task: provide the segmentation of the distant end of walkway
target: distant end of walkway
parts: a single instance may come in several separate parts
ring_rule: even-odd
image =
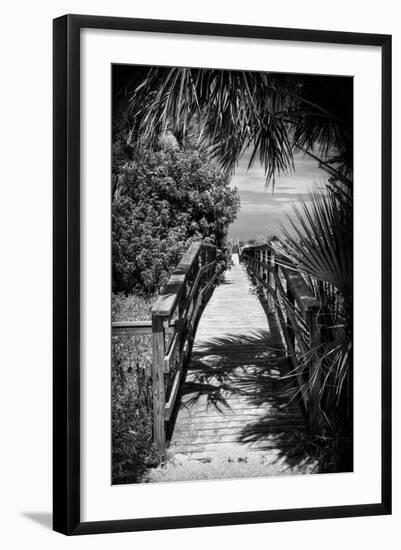
[[[244,470],[252,477],[260,475],[276,475],[286,473],[309,473],[312,469],[293,454],[305,430],[303,412],[294,404],[289,404],[284,392],[287,383],[279,378],[288,372],[288,363],[273,315],[267,317],[244,266],[239,261],[238,254],[232,254],[232,268],[226,272],[225,279],[215,290],[200,320],[185,380],[181,389],[179,408],[168,452],[173,458],[167,467],[156,470],[151,476],[151,481],[177,480],[181,474],[183,479],[246,477]],[[207,466],[204,471],[200,463]]]

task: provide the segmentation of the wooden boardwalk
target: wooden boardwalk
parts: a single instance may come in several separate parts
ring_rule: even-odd
[[[234,266],[226,273],[225,282],[216,288],[200,320],[185,380],[181,390],[179,408],[169,447],[170,454],[183,454],[191,458],[205,459],[226,448],[242,452],[255,451],[283,455],[296,445],[298,432],[304,430],[304,420],[300,410],[293,405],[288,405],[288,399],[283,397],[284,383],[278,378],[289,369],[273,314],[267,314],[253,288],[245,268],[238,260],[238,255],[233,255]]]

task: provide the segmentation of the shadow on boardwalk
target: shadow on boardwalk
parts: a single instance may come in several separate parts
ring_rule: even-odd
[[[279,378],[288,373],[288,361],[278,337],[274,316],[270,314],[268,319],[270,331],[255,331],[251,334],[230,334],[198,342],[193,352],[185,383],[181,389],[181,399],[180,416],[174,430],[173,449],[177,452],[194,452],[193,456],[212,452],[221,445],[230,445],[245,452],[262,451],[275,460],[294,468],[305,459],[301,451],[301,442],[304,431],[304,418],[298,403],[291,402],[287,392],[290,388],[288,378],[284,381]]]

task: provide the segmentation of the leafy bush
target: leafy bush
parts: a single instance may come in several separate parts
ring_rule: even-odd
[[[224,246],[229,224],[234,221],[239,207],[238,191],[229,187],[229,177],[220,171],[195,150],[179,150],[171,147],[160,151],[145,150],[133,160],[125,163],[119,170],[112,210],[113,222],[112,228],[113,256],[113,291],[136,294],[149,297],[157,293],[166,282],[171,272],[178,263],[191,242],[207,238],[218,247],[218,258],[221,270],[227,268],[228,256]]]
[[[229,187],[229,179],[204,159],[200,153],[193,150],[183,152],[176,147],[155,151],[136,148],[131,157],[119,141],[118,152],[113,152],[113,200],[112,208],[113,284],[112,317],[114,321],[147,319],[157,294],[179,262],[191,242],[207,238],[218,247],[217,256],[220,271],[224,270],[228,263],[228,253],[225,248],[225,240],[229,224],[235,219],[239,204],[237,192]],[[112,480],[113,484],[141,482],[148,468],[160,463],[162,456],[155,449],[152,442],[152,420],[153,416],[151,378],[151,336],[126,337],[113,337],[112,352]]]
[[[150,318],[151,314],[151,309],[156,297],[150,298],[146,298],[134,295],[126,295],[122,293],[114,294],[113,292],[112,297],[112,321],[146,320]]]
[[[139,336],[134,339],[121,336],[113,338],[112,351],[113,355],[112,388],[112,484],[133,483],[140,481],[144,472],[151,466],[158,464],[160,460],[160,456],[154,448],[152,440],[152,400],[151,377],[151,336]]]

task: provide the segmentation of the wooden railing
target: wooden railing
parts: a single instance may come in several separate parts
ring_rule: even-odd
[[[217,275],[216,266],[216,247],[203,241],[192,243],[181,261],[175,269],[152,309],[151,319],[143,321],[112,322],[112,336],[127,335],[132,337],[144,335],[152,335],[152,382],[153,404],[153,431],[154,443],[157,449],[164,450],[166,442],[166,425],[172,416],[185,363],[191,350],[197,324],[203,309],[212,294]]]
[[[319,324],[320,304],[302,275],[291,267],[288,258],[283,257],[281,253],[269,243],[257,246],[245,248],[242,252],[241,259],[246,265],[251,275],[257,280],[267,302],[269,311],[274,314],[281,333],[286,350],[296,376],[296,381],[303,403],[310,431],[314,433],[318,431],[321,418],[321,413],[319,403],[319,395],[321,384],[320,364],[318,354],[314,352],[320,344],[320,328]],[[308,372],[300,371],[297,359],[300,354],[304,356],[308,355]]]
[[[113,336],[128,335],[134,336],[139,335],[148,335],[152,334],[152,324],[151,320],[145,320],[141,321],[121,321],[112,323],[112,332]]]
[[[152,376],[153,386],[154,442],[157,449],[164,449],[166,441],[166,423],[170,420],[176,400],[185,362],[191,350],[197,324],[203,309],[212,294],[217,275],[216,268],[216,246],[203,242],[197,242],[192,244],[171,276],[167,284],[152,309],[152,339],[153,363]]]

